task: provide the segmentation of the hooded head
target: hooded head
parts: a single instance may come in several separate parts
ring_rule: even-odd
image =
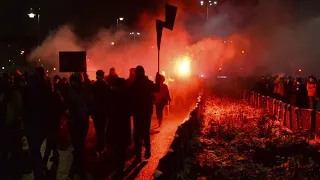
[[[84,79],[82,73],[78,72],[76,72],[70,76],[70,81],[71,87],[76,88],[80,88],[82,86]]]
[[[44,69],[42,67],[38,67],[35,69],[37,74],[40,79],[46,78],[45,77],[46,75]]]
[[[145,75],[145,71],[143,67],[139,65],[139,66],[136,67],[136,77],[144,77]]]
[[[54,77],[54,81],[55,85],[57,82],[58,84],[61,78],[57,75],[55,75]]]
[[[109,76],[116,76],[117,75],[116,72],[115,68],[113,67],[111,68],[110,68],[109,72]]]

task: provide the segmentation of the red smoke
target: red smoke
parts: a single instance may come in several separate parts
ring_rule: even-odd
[[[113,34],[110,30],[100,30],[92,41],[88,42],[80,41],[72,31],[69,25],[64,26],[58,29],[56,33],[48,37],[39,48],[34,51],[30,56],[30,60],[36,60],[40,58],[44,62],[44,66],[50,65],[58,68],[58,52],[68,50],[86,50],[90,61],[88,69],[90,78],[94,78],[94,74],[96,70],[101,69],[107,72],[111,67],[115,67],[119,75],[126,77],[129,75],[129,69],[138,65],[144,65],[146,72],[149,76],[154,76],[157,70],[157,57],[155,19],[159,19],[164,20],[164,4],[160,10],[155,13],[146,12],[142,13],[136,26],[132,31],[141,33],[141,35],[136,37],[136,41],[133,41],[133,36],[128,35],[131,31],[120,30]],[[243,60],[246,53],[250,51],[250,45],[249,41],[239,35],[235,35],[228,37],[220,38],[211,34],[205,36],[205,31],[202,26],[196,25],[190,28],[187,23],[188,17],[183,6],[172,3],[178,6],[178,11],[173,31],[165,29],[163,31],[160,56],[161,61],[160,66],[160,72],[165,71],[168,76],[174,76],[176,71],[175,62],[185,55],[191,58],[192,73],[197,75],[211,73],[216,71],[221,67],[231,63],[232,64],[237,63],[237,68],[242,68]],[[198,31],[197,39],[190,33],[193,29]],[[114,46],[110,43],[115,42]],[[245,53],[240,53],[244,50]]]

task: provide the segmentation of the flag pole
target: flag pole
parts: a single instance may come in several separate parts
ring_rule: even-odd
[[[160,49],[158,47],[158,73],[160,73]]]

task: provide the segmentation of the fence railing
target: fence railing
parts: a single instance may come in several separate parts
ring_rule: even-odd
[[[268,96],[264,96],[254,92],[243,91],[243,100],[248,102],[251,105],[258,108],[262,108],[267,110],[271,114],[275,115],[276,119],[280,121],[283,125],[295,132],[303,131],[308,132],[308,136],[312,139],[320,137],[320,112],[310,109],[300,108],[296,106],[289,104],[285,103],[281,101]]]
[[[198,97],[198,101],[196,107],[192,110],[188,119],[178,127],[171,145],[166,155],[160,159],[157,169],[153,174],[153,178],[157,180],[172,180],[177,179],[177,173],[184,168],[184,162],[183,162],[185,158],[192,154],[191,146],[190,141],[193,137],[193,132],[194,132],[200,129],[200,125],[199,120],[200,116],[200,109],[202,102],[202,93]]]

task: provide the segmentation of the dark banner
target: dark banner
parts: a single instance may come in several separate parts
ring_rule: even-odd
[[[86,51],[76,51],[70,52],[64,51],[60,51],[59,54],[59,71],[62,72],[85,72],[87,71],[86,56]]]

